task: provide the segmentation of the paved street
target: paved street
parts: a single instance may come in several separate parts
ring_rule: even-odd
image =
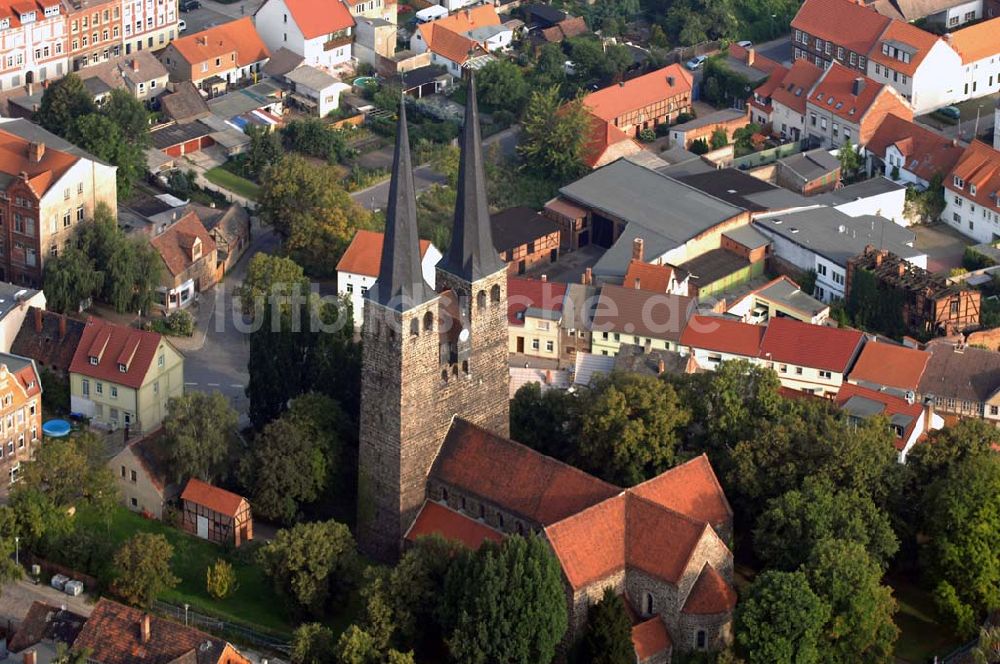
[[[94,608],[87,595],[72,597],[43,584],[36,585],[25,579],[4,585],[0,594],[0,620],[5,624],[8,620],[18,623],[24,619],[33,602],[41,601],[57,607],[64,606],[69,610],[84,616],[89,616]]]

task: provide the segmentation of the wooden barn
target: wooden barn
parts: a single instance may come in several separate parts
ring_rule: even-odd
[[[253,536],[253,528],[250,504],[244,497],[209,484],[192,477],[188,482],[181,496],[183,511],[183,529],[199,537],[220,544],[230,543],[237,547],[251,540]]]

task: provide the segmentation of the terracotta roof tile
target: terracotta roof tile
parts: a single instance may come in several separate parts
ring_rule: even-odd
[[[67,371],[84,331],[85,325],[82,321],[65,317],[54,312],[41,311],[42,325],[41,333],[36,328],[36,308],[31,306],[11,347],[11,353],[34,359],[43,367],[49,367],[59,371]],[[65,318],[65,335],[60,333],[60,318]]]
[[[644,290],[660,293],[666,293],[670,287],[670,283],[676,273],[675,269],[667,265],[656,265],[633,259],[630,262],[625,275],[623,284],[627,287],[634,287],[638,279],[638,287]]]
[[[355,26],[355,20],[347,6],[342,0],[285,0],[285,4],[288,8],[296,24],[306,39],[312,39],[340,31]]]
[[[358,230],[336,267],[337,272],[342,272],[367,276],[377,277],[380,271],[382,248],[384,237],[383,233],[369,230]],[[420,239],[420,246],[421,258],[425,255],[430,245],[430,240]]]
[[[881,94],[893,94],[894,90],[890,86],[879,83],[855,70],[834,62],[825,71],[808,96],[808,102],[829,112],[851,122],[859,123]],[[859,95],[853,95],[855,82],[859,78],[864,82]]]
[[[70,366],[70,372],[93,378],[99,379],[137,389],[141,386],[151,365],[162,338],[160,334],[136,329],[107,322],[99,319],[90,318],[85,327]],[[139,346],[125,372],[121,372],[116,361],[124,346],[137,333],[139,338]],[[95,366],[89,359],[90,350],[94,345],[99,335],[102,341],[107,336],[107,343]]]
[[[775,362],[786,363],[843,373],[847,371],[862,346],[864,337],[860,331],[816,325],[780,317],[769,320],[761,346],[760,357],[769,359]]]
[[[661,100],[684,94],[690,95],[692,88],[692,75],[680,64],[674,64],[625,82],[620,85],[613,85],[594,92],[584,97],[583,103],[595,115],[602,119],[612,122],[617,118],[630,111],[640,109]]]
[[[480,522],[436,502],[426,501],[403,539],[412,543],[422,536],[434,534],[440,535],[446,539],[457,541],[471,550],[476,550],[487,540],[498,542],[503,541],[503,534]]]
[[[772,88],[769,82],[762,84],[772,90],[770,95],[773,101],[781,104],[800,114],[804,114],[806,110],[806,101],[810,91],[824,71],[805,59],[799,59],[794,62],[792,66],[782,78],[779,85]]]
[[[998,54],[1000,47],[997,36],[1000,31],[1000,16],[963,28],[952,33],[946,39],[962,59],[963,64],[970,64]]]
[[[949,173],[962,156],[964,149],[948,138],[921,125],[891,113],[884,118],[866,145],[866,150],[875,154],[884,160],[887,148],[894,145],[905,158],[905,169],[928,181],[939,173],[943,176]]]
[[[954,167],[950,176],[945,178],[945,187],[990,209],[1000,210],[1000,152],[978,140],[974,140],[965,150]],[[964,180],[965,184],[960,190],[953,181],[956,176]],[[971,188],[974,184],[977,193],[971,194]]]
[[[468,31],[481,27],[501,25],[500,19],[492,4],[486,4],[460,10],[446,17],[431,22],[418,25],[417,28],[429,50],[449,60],[461,65],[469,58],[469,52],[475,48],[482,50],[482,46],[465,35]]]
[[[904,398],[885,392],[875,390],[849,383],[844,383],[838,392],[836,402],[842,409],[847,405],[849,413],[851,406],[850,402],[856,398],[869,404],[859,406],[867,410],[873,403],[880,405],[881,409],[876,413],[869,413],[883,415],[891,420],[899,416],[895,423],[903,429],[902,434],[896,433],[894,443],[897,450],[903,450],[915,427],[923,416],[923,406],[919,403],[908,403]]]
[[[209,60],[236,53],[235,66],[243,67],[269,58],[269,51],[257,31],[250,16],[246,16],[239,19],[225,22],[198,32],[175,39],[169,43],[192,66]]]
[[[3,130],[0,126],[0,172],[16,178],[23,173],[27,174],[30,187],[38,197],[44,195],[48,188],[72,167],[78,160],[78,156],[47,146],[39,161],[34,161],[30,155],[30,141]]]
[[[642,662],[669,649],[673,645],[663,620],[657,615],[632,627],[631,636],[632,641],[638,661]]]
[[[710,615],[728,613],[736,606],[737,594],[731,586],[710,563],[706,562],[700,574],[690,592],[682,609],[682,613],[694,615]]]
[[[637,494],[629,493],[626,520],[625,556],[628,565],[672,584],[679,582],[699,542],[706,534],[711,538],[718,538],[713,529],[705,522],[696,520],[664,507]]]
[[[208,260],[209,255],[216,250],[216,243],[195,212],[191,211],[159,235],[150,239],[150,243],[160,255],[169,273],[173,276],[179,275],[199,260]],[[201,243],[201,251],[198,259],[192,259],[191,248],[196,237]]]
[[[874,45],[868,55],[869,60],[882,64],[895,71],[908,75],[913,76],[917,69],[940,38],[912,24],[900,21],[892,21],[885,30],[881,37]],[[893,42],[902,44],[912,47],[915,51],[908,62],[904,62],[889,54],[883,53],[882,43]]]
[[[656,339],[678,341],[688,321],[697,308],[697,300],[691,297],[656,293],[644,290],[611,285],[604,285],[601,290],[593,316],[592,329],[601,332],[606,331],[644,336]]]
[[[606,578],[625,567],[627,495],[620,494],[546,528],[545,533],[572,588],[577,589]]]
[[[632,488],[630,492],[696,520],[706,522],[716,526],[727,522],[733,515],[731,507],[706,455],[701,455],[660,475]]]
[[[862,382],[903,390],[917,390],[931,356],[928,352],[887,343],[878,343],[870,340],[864,346],[849,376],[850,382]]]
[[[220,514],[235,518],[245,501],[242,496],[214,486],[195,478],[190,478],[181,496],[181,501],[188,501],[208,508]]]
[[[548,525],[565,518],[618,493],[620,489],[573,467],[541,454],[527,447],[496,435],[457,416],[452,422],[430,474],[443,482],[465,490],[500,505],[534,524]]]
[[[613,124],[587,111],[586,115],[589,123],[587,143],[584,147],[584,162],[591,168],[597,168],[619,158],[637,153],[643,150],[642,146]]]
[[[522,277],[509,276],[507,280],[508,321],[509,325],[523,326],[525,312],[529,308],[551,313],[558,316],[562,310],[566,291],[566,284]]]
[[[750,357],[757,357],[765,330],[763,326],[754,325],[730,319],[714,316],[695,315],[690,319],[680,338],[680,344],[689,347]]]
[[[808,33],[813,39],[817,37],[841,46],[862,55],[867,55],[891,20],[882,16],[872,9],[851,0],[805,0],[791,23],[791,27]]]

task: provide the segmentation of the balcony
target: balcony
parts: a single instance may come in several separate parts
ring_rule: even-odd
[[[350,35],[343,35],[339,36],[336,36],[323,44],[323,51],[329,51],[339,47],[351,44],[353,37]]]

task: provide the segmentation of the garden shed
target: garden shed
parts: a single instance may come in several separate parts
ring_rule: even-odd
[[[183,515],[182,526],[184,530],[201,538],[220,544],[230,543],[237,547],[251,540],[253,536],[252,518],[250,505],[246,498],[194,478],[190,478],[181,496]]]

